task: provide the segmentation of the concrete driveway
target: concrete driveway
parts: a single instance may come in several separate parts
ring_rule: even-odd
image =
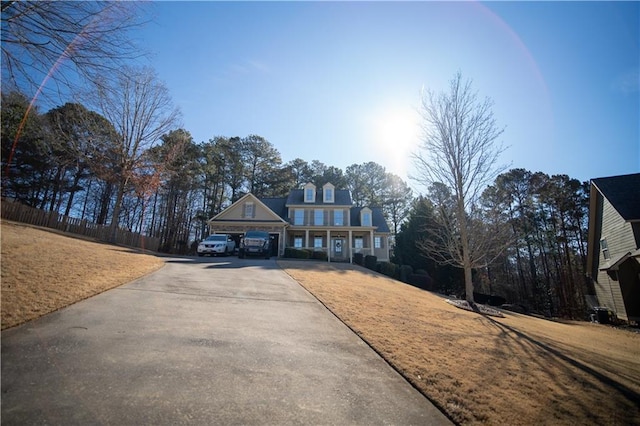
[[[22,326],[2,332],[1,407],[2,425],[25,424],[82,425],[104,424],[117,425],[311,424],[315,425],[384,424],[410,425],[451,423],[374,352],[295,281],[278,268],[274,260],[225,258],[166,258],[166,267],[146,277],[109,291]]]

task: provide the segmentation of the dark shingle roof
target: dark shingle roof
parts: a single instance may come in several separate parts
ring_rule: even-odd
[[[625,221],[640,220],[640,173],[633,174],[600,178],[592,179],[592,182],[598,189],[608,200]]]
[[[381,209],[376,207],[369,207],[372,212],[372,225],[377,228],[377,232],[385,233],[389,233],[390,230]],[[350,209],[350,217],[352,226],[361,226],[360,213],[363,207],[355,207]]]
[[[287,218],[287,210],[285,205],[287,199],[283,197],[277,198],[260,198],[259,200],[275,213],[279,215],[282,218],[286,220]]]
[[[304,189],[293,189],[289,194],[286,201],[286,205],[302,205],[306,204],[329,205],[352,205],[350,194],[349,190],[334,190],[334,203],[323,203],[323,194],[322,190],[316,190],[316,199],[314,203],[304,203]]]

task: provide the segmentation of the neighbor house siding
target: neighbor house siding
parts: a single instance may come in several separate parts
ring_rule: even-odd
[[[598,258],[598,263],[597,282],[594,283],[600,304],[605,306],[615,311],[618,318],[628,320],[621,289],[618,281],[614,280],[606,271],[600,269],[605,265],[618,259],[623,255],[636,249],[634,235],[632,231],[632,225],[624,220],[607,199],[599,195],[599,202],[602,201],[602,223],[601,234],[597,240]],[[599,241],[606,238],[610,254],[610,259],[605,259],[599,245]]]

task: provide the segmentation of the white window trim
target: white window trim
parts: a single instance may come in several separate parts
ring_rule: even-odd
[[[375,249],[379,249],[383,248],[383,244],[382,237],[380,236],[374,236],[374,247]]]
[[[606,237],[600,239],[600,249],[605,260],[609,260],[611,258],[610,251],[609,247],[608,246],[607,238]]]
[[[332,184],[328,183],[323,186],[323,202],[326,203],[334,203],[335,201],[335,188]]]
[[[247,218],[251,218],[255,217],[255,206],[253,202],[245,202],[244,206],[243,207],[243,217]]]
[[[293,225],[300,226],[304,225],[304,209],[294,209]],[[300,219],[301,219],[300,223],[297,222],[298,216],[298,212],[300,212]]]
[[[314,212],[314,218],[313,222],[315,226],[323,226],[324,224],[324,210],[322,209],[315,209]],[[320,212],[322,216],[320,222],[319,224],[318,222],[318,215]]]
[[[372,212],[371,210],[367,208],[368,209],[364,209],[360,212],[361,226],[368,227],[374,226],[372,224]],[[367,217],[367,215],[369,219],[369,223],[365,223],[365,217]]]
[[[341,209],[335,209],[334,212],[334,221],[333,226],[344,226],[344,211]],[[337,218],[336,213],[337,213],[340,212],[341,214],[341,223],[337,223]]]

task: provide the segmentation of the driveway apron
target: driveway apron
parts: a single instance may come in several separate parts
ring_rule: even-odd
[[[278,268],[274,260],[225,258],[168,258],[163,269],[131,283],[106,292],[26,324],[2,332],[1,411],[3,425],[45,424],[84,425],[275,424],[351,425],[360,424],[435,425],[451,423],[369,347],[296,282]]]

